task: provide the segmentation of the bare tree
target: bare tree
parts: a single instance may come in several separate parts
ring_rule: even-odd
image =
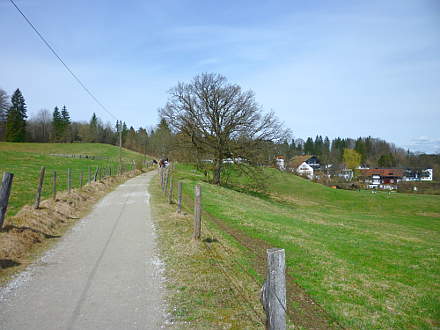
[[[221,175],[224,158],[245,158],[250,162],[256,161],[259,147],[262,143],[273,142],[278,142],[287,136],[287,132],[272,112],[263,115],[261,107],[256,103],[253,91],[242,91],[240,86],[228,83],[225,77],[219,74],[205,73],[195,77],[190,83],[179,83],[169,91],[170,96],[166,106],[159,111],[162,118],[166,120],[172,130],[177,134],[182,134],[188,137],[194,148],[204,155],[212,157],[214,162],[213,171],[213,181],[216,185],[221,183]]]
[[[7,111],[10,105],[9,102],[9,97],[6,92],[2,89],[0,89],[0,141],[4,140],[5,132],[5,128],[7,117]]]
[[[52,116],[49,110],[46,109],[42,109],[34,116],[28,121],[27,128],[28,134],[31,140],[37,142],[49,142],[50,138]]]

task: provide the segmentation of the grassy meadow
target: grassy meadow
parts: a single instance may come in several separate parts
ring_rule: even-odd
[[[88,168],[90,167],[93,174],[97,167],[108,167],[117,168],[119,161],[119,148],[111,145],[88,143],[14,143],[0,142],[0,173],[6,172],[12,172],[14,176],[7,216],[14,216],[23,205],[32,203],[35,197],[38,181],[41,166],[46,166],[46,173],[42,195],[42,198],[47,198],[52,193],[52,175],[55,170],[57,173],[57,190],[62,191],[67,189],[67,169],[70,168],[72,177],[72,187],[79,187],[80,174],[82,171],[84,177],[83,182],[86,183],[88,176]],[[123,148],[122,153],[123,162],[128,165],[132,160],[139,161],[143,161],[143,155]],[[82,158],[69,158],[58,156],[52,156],[49,154],[69,154],[94,156],[98,159]]]
[[[190,211],[195,183],[202,183],[202,203],[204,211],[204,230],[214,227],[221,233],[216,238],[224,241],[225,230],[230,234],[227,239],[245,247],[247,257],[253,258],[254,262],[248,263],[248,273],[253,273],[262,284],[264,277],[264,251],[268,246],[285,248],[288,279],[288,300],[289,318],[302,328],[314,328],[314,324],[302,324],[300,320],[314,315],[327,319],[329,324],[337,327],[378,329],[389,328],[416,328],[427,329],[440,327],[440,196],[391,193],[372,193],[368,191],[349,191],[332,189],[289,174],[270,169],[266,171],[268,183],[267,192],[256,192],[248,189],[247,180],[234,173],[227,188],[212,185],[204,182],[206,176],[189,165],[178,164],[174,174],[174,182],[180,181],[184,182],[185,204]],[[303,303],[308,299],[297,299],[303,294],[313,299],[313,303]]]

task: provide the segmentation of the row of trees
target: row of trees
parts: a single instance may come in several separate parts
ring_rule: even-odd
[[[315,155],[325,164],[340,164],[345,163],[344,158],[344,152],[348,149],[356,151],[360,157],[359,164],[371,167],[385,167],[408,166],[412,163],[413,155],[408,151],[397,147],[393,144],[377,138],[369,137],[360,137],[356,139],[348,138],[342,138],[338,137],[331,140],[327,137],[323,137],[319,135],[314,138],[308,137],[305,141],[302,139],[292,139],[289,144],[287,140],[278,146],[279,154],[285,156],[286,160],[298,155]]]
[[[201,74],[188,83],[179,83],[169,91],[169,99],[165,106],[159,110],[160,122],[156,127],[135,129],[120,121],[105,124],[93,113],[88,122],[72,121],[67,106],[55,107],[52,112],[46,109],[41,110],[27,120],[25,99],[19,90],[14,93],[10,101],[4,91],[0,89],[0,139],[8,141],[51,142],[89,142],[117,144],[121,133],[123,146],[136,151],[160,157],[168,157],[185,161],[195,161],[199,164],[212,162],[213,180],[216,184],[222,183],[223,159],[245,159],[245,164],[254,165],[272,165],[275,157],[281,155],[288,159],[298,155],[317,155],[323,164],[357,163],[371,167],[415,166],[420,164],[420,158],[383,140],[370,137],[330,139],[319,135],[314,138],[300,139],[291,139],[289,130],[285,129],[273,113],[264,113],[256,101],[252,91],[244,91],[237,85],[229,84],[226,78],[217,74]]]
[[[114,126],[110,123],[104,123],[94,112],[89,121],[72,121],[68,109],[65,105],[61,107],[55,106],[53,111],[42,109],[28,119],[26,103],[21,91],[17,89],[10,98],[5,91],[0,88],[0,141],[17,142],[62,142],[66,143],[81,142],[103,143],[117,145],[119,144],[119,135],[121,131],[123,147],[140,152],[156,155],[166,155],[170,149],[171,141],[171,132],[167,124],[163,120],[156,128],[140,128],[136,130],[132,127],[128,127],[124,121],[117,121]]]

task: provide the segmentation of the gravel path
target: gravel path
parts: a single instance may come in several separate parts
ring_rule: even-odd
[[[147,188],[154,171],[129,180],[102,199],[88,216],[77,223],[52,250],[16,278],[0,291],[0,329],[158,329],[165,321],[162,297],[161,263],[155,254],[155,238],[151,216]]]

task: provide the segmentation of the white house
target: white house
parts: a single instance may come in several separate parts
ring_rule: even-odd
[[[424,169],[426,170],[422,171],[422,174],[420,178],[421,181],[433,181],[433,169]]]
[[[432,181],[433,179],[433,169],[426,169],[422,170],[418,169],[406,169],[404,175],[402,179],[404,181]]]
[[[305,162],[303,162],[296,170],[296,171],[299,175],[306,176],[310,179],[313,179],[314,175],[314,168]]]
[[[276,162],[276,166],[278,169],[283,171],[286,170],[285,161],[284,157],[282,156],[277,156],[275,162]]]
[[[320,168],[320,163],[316,156],[312,156],[304,155],[302,156],[296,156],[290,161],[288,166],[291,170],[292,171],[297,173],[298,175],[305,176],[310,179],[314,179],[315,170],[319,170]]]

